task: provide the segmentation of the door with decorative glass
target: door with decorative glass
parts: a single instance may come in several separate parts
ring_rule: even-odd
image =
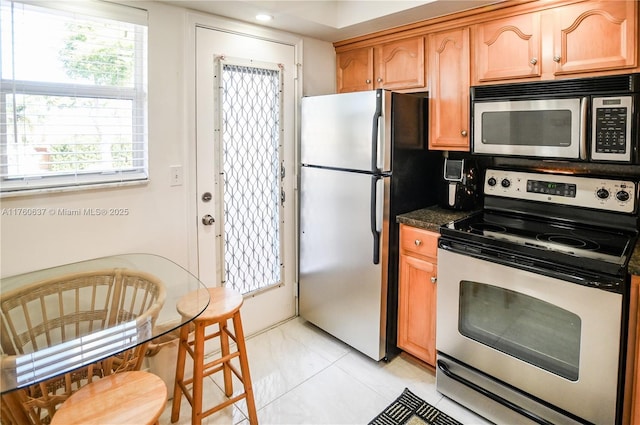
[[[198,28],[196,34],[197,56],[196,145],[197,166],[199,275],[207,285],[231,287],[244,295],[243,317],[247,333],[254,333],[295,315],[295,204],[293,200],[294,164],[295,46],[203,28]]]

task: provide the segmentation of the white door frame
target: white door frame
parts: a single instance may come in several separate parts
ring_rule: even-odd
[[[295,58],[296,76],[293,86],[295,99],[294,116],[294,157],[293,164],[286,169],[292,179],[293,183],[287,197],[287,202],[294,202],[293,217],[284,217],[293,223],[293,234],[298,235],[298,195],[299,131],[299,106],[302,90],[302,74],[300,70],[302,63],[302,39],[293,35],[213,16],[194,13],[187,13],[188,31],[186,43],[190,47],[185,55],[185,75],[187,94],[185,113],[185,120],[188,124],[186,131],[188,135],[188,151],[185,156],[188,164],[185,168],[185,183],[188,184],[189,216],[193,218],[193,222],[187,224],[189,247],[189,269],[208,284],[207,279],[202,273],[198,258],[198,231],[202,225],[198,210],[200,196],[197,186],[197,148],[196,95],[197,90],[195,78],[188,78],[196,75],[196,28],[201,27],[265,40],[293,46]],[[297,312],[297,297],[298,255],[297,238],[295,236],[292,248],[296,259],[284,278],[288,280],[289,286],[294,293],[296,305],[295,315]],[[246,329],[247,334],[251,334],[251,329]]]

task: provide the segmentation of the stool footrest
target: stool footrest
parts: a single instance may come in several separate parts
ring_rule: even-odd
[[[245,391],[244,393],[229,399],[206,411],[202,413],[202,417],[204,417],[208,416],[229,406],[243,399],[247,399],[247,394]]]
[[[230,353],[227,355],[207,363],[203,365],[203,370],[206,370],[217,365],[230,362],[231,359],[235,358],[240,356],[240,354],[237,350],[236,352]]]
[[[193,383],[193,379],[188,379],[190,380],[185,380],[181,382],[176,382],[176,383],[182,390],[182,392],[187,400],[192,407],[193,405],[193,399],[191,393],[187,387],[187,385],[191,384]]]
[[[231,370],[241,382],[244,386],[245,384],[245,380],[241,373],[236,369],[236,367],[230,364],[229,363],[229,367]]]

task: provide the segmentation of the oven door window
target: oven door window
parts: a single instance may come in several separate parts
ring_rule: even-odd
[[[578,381],[580,353],[581,319],[571,312],[539,299],[510,290],[486,284],[463,280],[460,285],[459,318],[458,329],[461,334],[485,345],[572,381]]]

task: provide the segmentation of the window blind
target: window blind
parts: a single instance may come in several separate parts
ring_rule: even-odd
[[[102,2],[23,2],[0,0],[0,40],[2,54],[0,68],[0,182],[3,195],[26,190],[124,182],[148,179],[147,115],[147,29],[139,9]]]

